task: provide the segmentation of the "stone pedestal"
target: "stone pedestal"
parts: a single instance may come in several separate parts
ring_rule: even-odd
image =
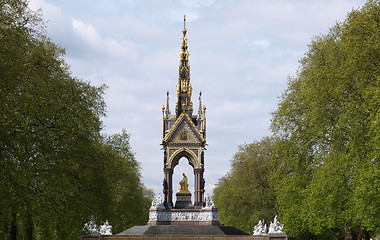
[[[177,192],[176,194],[176,198],[175,209],[188,209],[193,208],[191,200],[191,193],[189,192]]]
[[[271,240],[288,240],[287,234],[282,232],[280,233],[268,233],[268,238],[266,239]]]
[[[258,235],[253,234],[255,235],[253,235],[253,240],[268,240],[268,235],[267,234],[263,235],[262,234]]]

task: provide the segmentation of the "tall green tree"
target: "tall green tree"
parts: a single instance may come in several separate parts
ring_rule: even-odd
[[[111,215],[117,230],[124,224],[142,223],[148,204],[149,194],[140,181],[139,168],[130,148],[128,135],[124,133],[120,136],[107,138],[101,135],[102,126],[101,117],[105,117],[105,104],[103,97],[105,86],[95,87],[71,76],[68,66],[63,60],[64,50],[52,42],[46,36],[41,15],[28,9],[27,1],[1,0],[0,6],[0,192],[0,239],[72,239],[80,236],[83,225],[92,215],[96,218],[104,220]]]
[[[267,137],[259,141],[239,146],[239,150],[234,156],[231,162],[231,169],[229,173],[219,180],[214,190],[214,199],[215,203],[218,208],[221,223],[227,225],[234,226],[248,233],[252,233],[255,225],[262,219],[268,224],[272,221],[274,216],[277,214],[276,199],[274,194],[274,190],[269,183],[269,177],[273,169],[271,161],[274,142],[273,138]]]
[[[277,110],[273,114],[272,129],[277,139],[275,169],[273,178],[281,219],[288,234],[295,236],[306,236],[311,234],[318,237],[327,239],[338,238],[343,235],[357,237],[368,237],[368,232],[380,233],[380,101],[380,2],[370,0],[361,9],[351,11],[343,23],[337,23],[327,34],[315,37],[309,46],[309,50],[301,61],[297,76],[289,79],[288,87],[282,96]]]
[[[130,135],[124,130],[119,134],[115,134],[108,137],[104,140],[106,147],[108,148],[105,155],[109,159],[104,167],[106,176],[107,186],[110,186],[110,201],[103,219],[108,219],[113,227],[113,232],[117,233],[135,225],[145,225],[148,220],[149,210],[154,194],[151,190],[146,189],[141,182],[141,177],[139,164],[136,160],[130,146],[129,141]]]

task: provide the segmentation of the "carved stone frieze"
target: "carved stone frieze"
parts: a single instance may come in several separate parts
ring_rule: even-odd
[[[201,221],[199,222],[206,221],[218,221],[218,212],[216,211],[207,210],[195,211],[169,211],[171,210],[162,211],[155,209],[151,208],[149,214],[149,221],[172,221],[170,222],[177,221]]]

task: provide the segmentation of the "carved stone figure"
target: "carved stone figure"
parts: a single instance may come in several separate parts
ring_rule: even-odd
[[[167,191],[168,189],[168,184],[166,179],[163,179],[163,187],[164,191]]]
[[[85,223],[83,230],[85,233],[92,234],[98,234],[99,232],[99,228],[97,224],[95,222],[93,216],[92,216],[90,221],[87,223]]]
[[[112,235],[112,227],[109,223],[108,220],[106,220],[103,225],[100,226],[100,234],[103,235]]]
[[[215,208],[215,205],[213,201],[211,196],[208,194],[207,195],[205,201],[206,206],[204,207],[207,208]]]
[[[264,220],[260,220],[258,224],[254,226],[254,231],[253,235],[266,235],[267,233],[267,226],[264,222]]]
[[[281,225],[277,218],[277,214],[274,218],[273,222],[270,223],[269,232],[267,233],[284,233],[282,232],[283,226],[284,225]]]
[[[151,208],[164,208],[163,199],[163,197],[161,193],[159,193],[156,199],[155,197],[152,201]]]
[[[160,206],[163,202],[163,197],[161,193],[159,193],[158,196],[157,201],[158,199],[158,203]]]
[[[201,190],[204,190],[205,184],[205,180],[203,177],[200,185]]]
[[[199,212],[170,212],[164,211],[150,210],[149,215],[149,221],[218,221],[218,213],[212,210]]]
[[[168,163],[167,162],[167,151],[164,151],[164,164]]]

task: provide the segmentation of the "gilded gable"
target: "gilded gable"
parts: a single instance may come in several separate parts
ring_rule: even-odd
[[[173,135],[168,142],[171,143],[199,143],[199,142],[194,132],[188,124],[184,121],[182,123],[177,129]]]

